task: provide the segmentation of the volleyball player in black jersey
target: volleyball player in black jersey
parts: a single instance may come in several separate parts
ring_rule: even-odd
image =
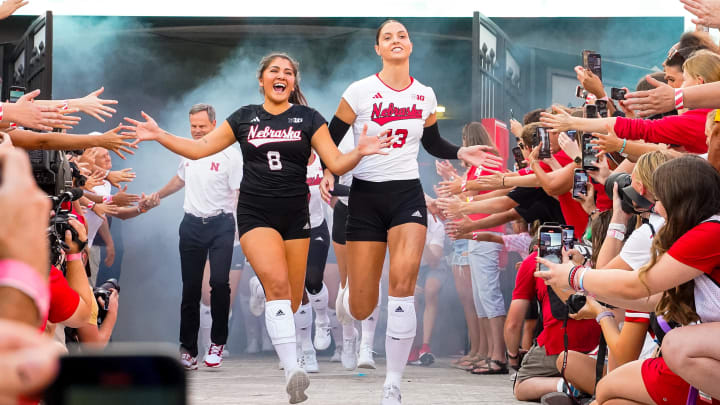
[[[297,365],[295,331],[293,313],[299,307],[303,294],[310,233],[306,172],[312,146],[329,169],[340,174],[352,169],[363,156],[383,152],[394,140],[387,132],[371,137],[362,135],[353,151],[342,155],[333,142],[324,119],[317,111],[307,106],[299,87],[298,64],[286,54],[274,53],[262,59],[258,73],[259,87],[265,99],[262,105],[246,105],[233,113],[221,125],[199,140],[177,137],[161,129],[153,119],[143,112],[144,122],[126,118],[130,125],[124,127],[128,133],[137,136],[137,141],[155,140],[173,152],[191,159],[196,159],[216,153],[237,141],[240,145],[244,161],[243,176],[237,210],[238,230],[243,251],[264,286],[267,301],[265,311],[267,329],[277,353],[284,366],[290,403],[298,403],[307,399],[305,391],[309,384],[308,375]]]

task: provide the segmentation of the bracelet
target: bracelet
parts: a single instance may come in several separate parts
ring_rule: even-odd
[[[143,209],[138,205],[136,208],[138,213],[140,213],[141,214],[146,212],[148,210],[144,209]]]
[[[92,209],[96,204],[95,202],[91,201],[90,202],[87,206],[88,209],[92,210]]]
[[[468,203],[472,201],[472,197],[468,196],[466,198],[466,202]]]
[[[105,203],[112,203],[113,196],[111,195],[107,196],[103,196],[102,200],[104,204]]]
[[[577,273],[577,270],[582,266],[576,265],[574,266],[573,266],[568,275],[568,285],[572,288],[577,291],[577,288],[575,288],[574,283],[575,274]]]
[[[461,184],[461,191],[464,192],[462,193],[467,192],[467,181],[465,180],[463,180]]]
[[[616,230],[610,229],[607,232],[607,237],[615,238],[616,239],[620,241],[624,241],[625,237],[625,234],[622,232]]]
[[[623,145],[621,149],[620,148],[619,152],[621,155],[624,151],[626,147],[627,143],[627,139],[623,139]]]
[[[108,169],[105,173],[103,179],[106,179],[109,175],[111,171],[111,170]]]
[[[505,187],[505,175],[502,175],[502,187]]]
[[[596,318],[596,322],[599,324],[602,319],[610,317],[614,318],[615,317],[613,312],[609,311],[605,311],[598,314],[598,316]]]
[[[473,231],[471,235],[472,235],[472,240],[473,240],[477,241],[478,235],[479,237],[479,232],[477,231]]]
[[[0,121],[4,120],[3,119],[3,105],[4,104],[0,103]]]
[[[627,231],[626,226],[625,224],[619,223],[610,223],[608,226],[608,230],[615,230],[623,233],[623,234]]]
[[[584,286],[584,277],[586,273],[588,270],[588,268],[583,268],[583,269],[578,278],[579,279],[578,283],[579,291],[585,291]]]
[[[80,253],[72,253],[74,254],[70,254],[66,255],[66,261],[68,262],[73,261],[77,261],[82,260],[82,254]]]
[[[675,90],[675,109],[678,110],[683,109],[684,107],[683,89],[681,88]]]
[[[47,320],[50,303],[50,296],[48,283],[35,269],[24,263],[16,260],[8,259],[0,260],[0,286],[14,288],[22,292],[28,296],[34,301],[43,324]]]

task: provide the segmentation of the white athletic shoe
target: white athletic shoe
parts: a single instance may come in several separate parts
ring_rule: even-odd
[[[219,345],[211,343],[210,347],[207,353],[204,358],[204,362],[207,367],[215,368],[219,368],[221,366],[223,359],[223,355],[224,345]]]
[[[311,349],[303,352],[304,364],[304,369],[309,373],[319,373],[319,368],[315,350]]]
[[[383,396],[382,400],[381,405],[402,405],[402,398],[401,393],[399,387],[392,385],[383,385]]]
[[[335,305],[336,312],[336,316],[340,324],[343,325],[349,324],[353,322],[353,318],[346,311],[344,305],[344,297],[347,292],[348,286],[347,287],[339,289],[336,300],[336,307]]]
[[[180,360],[183,367],[187,370],[197,370],[198,368],[197,359],[186,352],[181,352],[181,358]]]
[[[264,312],[265,304],[265,298],[264,293],[261,293],[263,290],[261,285],[257,276],[253,276],[249,281],[250,296],[249,299],[249,309],[252,314],[257,317],[261,316]]]
[[[366,345],[361,345],[359,352],[358,361],[358,368],[373,369],[377,369],[373,357],[373,351],[370,345],[364,344]]]
[[[341,355],[341,361],[344,368],[349,371],[356,369],[357,365],[357,349],[356,351],[357,343],[358,333],[356,329],[354,329],[354,335],[352,338],[343,340],[343,343]]]
[[[329,361],[332,362],[341,362],[342,345],[336,345],[335,350]]]
[[[296,404],[306,401],[308,398],[304,391],[309,387],[310,382],[309,377],[304,369],[297,368],[289,373],[286,378],[286,391],[289,396],[289,404]]]
[[[325,350],[330,346],[332,338],[331,337],[331,330],[329,322],[318,322],[319,318],[316,318],[315,325],[314,347],[318,350]]]

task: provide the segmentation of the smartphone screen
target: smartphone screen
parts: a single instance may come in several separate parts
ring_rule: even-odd
[[[566,133],[571,140],[577,142],[577,130],[568,130]]]
[[[597,118],[597,116],[598,110],[596,105],[591,104],[587,104],[586,106],[585,104],[584,110],[585,118]]]
[[[549,135],[547,128],[539,127],[538,126],[537,130],[540,142],[540,148],[538,157],[541,159],[550,158],[551,156],[551,151]]]
[[[548,260],[554,263],[561,263],[562,255],[562,231],[560,227],[556,226],[541,226],[539,232],[539,256]],[[540,264],[540,271],[548,271],[547,266]]]
[[[600,117],[603,118],[607,118],[608,116],[608,112],[607,101],[603,100],[597,100],[596,103],[597,111]]]
[[[515,160],[519,169],[520,167],[521,169],[526,167],[526,165],[524,162],[524,157],[520,148],[520,147],[515,146],[517,147],[512,148],[512,152]]]
[[[579,198],[583,195],[587,195],[587,189],[588,175],[585,170],[581,169],[575,169],[574,176],[573,189],[572,194],[574,198]]]
[[[584,134],[582,142],[582,151],[583,169],[588,170],[599,170],[592,164],[598,162],[596,155],[597,152],[593,149],[593,145],[590,141],[596,138],[591,134]]]
[[[587,68],[592,71],[596,75],[597,75],[600,80],[602,80],[602,68],[601,55],[597,53],[591,53],[587,55]]]
[[[20,87],[16,87],[14,86],[10,88],[9,101],[9,102],[14,103],[21,97],[25,94],[25,89]]]
[[[561,226],[562,230],[562,244],[566,251],[568,251],[574,248],[574,226],[568,225]]]

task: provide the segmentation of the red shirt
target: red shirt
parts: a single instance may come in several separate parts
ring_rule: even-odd
[[[706,222],[694,227],[678,239],[670,248],[667,253],[673,258],[686,265],[694,268],[707,274],[718,283],[720,283],[720,245],[717,241],[720,236],[720,223]]]
[[[563,322],[552,316],[550,301],[546,285],[542,279],[535,278],[533,274],[536,269],[536,263],[537,252],[532,252],[522,263],[517,273],[515,289],[513,291],[512,300],[519,299],[532,300],[535,296],[541,304],[544,328],[537,339],[538,346],[544,346],[548,355],[554,355],[563,352],[564,348],[563,339],[564,334]],[[601,329],[595,320],[578,320],[569,319],[567,323],[568,343],[568,349],[586,353],[592,351],[599,343]]]
[[[476,179],[481,176],[493,174],[483,168],[479,168],[473,165],[467,172],[466,180],[469,181]],[[476,221],[485,218],[489,216],[489,214],[479,214],[473,214],[467,215],[472,221]],[[483,229],[478,231],[487,231],[503,233],[505,228],[501,225],[493,228]],[[491,191],[482,191],[478,193],[479,195],[487,193]]]
[[[631,140],[642,140],[653,143],[661,143],[681,146],[690,153],[706,153],[708,149],[706,142],[705,128],[706,118],[711,109],[696,109],[687,111],[681,115],[669,116],[657,120],[631,119],[620,117],[616,118],[614,129],[618,137]]]
[[[48,320],[54,323],[59,323],[68,319],[74,314],[79,304],[80,296],[69,285],[61,271],[52,265],[49,275],[50,299],[49,315]]]
[[[573,226],[575,230],[576,239],[579,239],[581,235],[585,232],[588,220],[588,215],[583,209],[581,204],[576,201],[572,198],[572,189],[557,198],[566,223],[564,224]],[[561,150],[553,156],[563,168],[569,164],[574,164],[574,160],[569,157],[565,152]]]

